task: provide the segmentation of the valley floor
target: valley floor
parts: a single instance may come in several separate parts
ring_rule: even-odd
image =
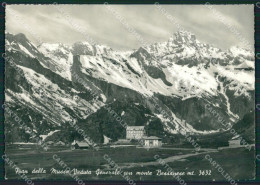
[[[51,148],[47,151],[43,151],[39,148],[33,145],[21,147],[11,145],[7,145],[5,153],[11,161],[22,170],[28,170],[27,177],[34,179],[39,179],[74,180],[67,174],[56,174],[53,169],[60,171],[64,170],[53,157],[53,155],[60,159],[71,169],[75,168],[79,171],[84,170],[91,174],[78,175],[79,178],[85,180],[124,180],[127,174],[130,179],[137,180],[167,180],[176,181],[175,177],[160,172],[167,172],[167,168],[171,167],[174,172],[178,172],[183,180],[207,180],[211,181],[220,180],[225,180],[222,174],[218,172],[218,168],[214,168],[209,161],[204,157],[207,155],[219,164],[220,167],[235,180],[253,179],[255,172],[255,150],[250,151],[244,148],[227,148],[222,150],[210,149],[204,149],[198,152],[192,149],[160,148],[147,150],[143,148],[130,147],[116,148],[102,148],[97,151],[91,149],[81,150],[71,150],[65,147],[55,147]],[[5,170],[7,179],[22,179],[12,167],[7,164]],[[113,160],[122,170],[125,175],[114,175],[116,168],[112,166],[105,160],[104,155]],[[32,173],[33,170],[39,170],[41,167],[47,173]],[[166,163],[159,162],[159,157]],[[113,174],[99,174],[108,172]]]

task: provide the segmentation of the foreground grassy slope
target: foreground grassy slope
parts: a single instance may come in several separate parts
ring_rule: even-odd
[[[21,169],[26,169],[30,173],[26,174],[33,179],[72,179],[67,175],[56,175],[50,173],[51,167],[62,171],[62,167],[53,159],[53,155],[57,154],[71,169],[76,168],[79,170],[88,170],[92,171],[92,175],[81,175],[80,178],[87,180],[123,180],[122,176],[108,175],[102,175],[98,176],[94,173],[97,169],[101,169],[105,171],[108,163],[103,157],[105,153],[120,166],[124,166],[127,163],[134,163],[131,168],[123,169],[123,171],[128,171],[132,172],[131,178],[137,180],[174,180],[173,176],[157,176],[157,170],[166,171],[166,169],[159,163],[152,165],[140,167],[140,165],[134,165],[137,164],[155,161],[154,156],[157,155],[164,159],[174,156],[179,156],[189,154],[195,154],[195,150],[175,149],[153,149],[148,151],[145,149],[132,147],[124,148],[108,148],[97,151],[91,150],[76,150],[72,151],[64,147],[50,149],[49,151],[45,152],[29,147],[23,149],[9,146],[6,150],[8,157]],[[233,149],[229,149],[211,152],[209,151],[210,156],[233,178],[236,179],[250,179],[254,177],[254,170],[255,166],[254,161],[254,150],[249,151],[243,148],[235,148]],[[184,179],[189,180],[223,180],[223,176],[215,169],[211,165],[205,158],[205,154],[199,153],[197,155],[170,162],[167,163],[175,172],[185,172]],[[15,171],[7,165],[6,167],[7,179],[15,179],[19,178]],[[47,173],[45,174],[31,174],[31,171],[35,168],[44,168]],[[210,176],[199,176],[199,170],[211,170],[212,172]],[[135,175],[139,171],[149,171],[153,173],[153,176],[145,176]],[[187,175],[186,172],[193,172],[194,175]],[[111,172],[116,169],[110,169]]]

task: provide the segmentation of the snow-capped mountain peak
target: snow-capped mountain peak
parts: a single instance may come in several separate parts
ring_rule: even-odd
[[[190,32],[186,31],[179,31],[174,34],[175,38],[174,41],[176,41],[176,43],[181,44],[195,44],[196,42],[196,36]]]
[[[198,134],[203,134],[222,131],[226,129],[204,108],[207,103],[219,112],[231,125],[241,118],[252,108],[248,106],[254,101],[254,59],[249,51],[234,47],[226,52],[197,40],[194,34],[187,32],[176,32],[175,38],[171,38],[166,42],[156,43],[126,52],[115,51],[105,45],[92,45],[87,42],[77,42],[71,46],[63,44],[43,43],[37,48],[22,34],[17,36],[9,34],[6,37],[6,52],[15,62],[16,66],[7,64],[7,82],[6,91],[7,103],[14,107],[18,106],[31,117],[34,123],[34,129],[41,128],[38,124],[48,119],[53,130],[62,130],[62,124],[70,120],[81,125],[92,133],[111,136],[104,123],[113,127],[112,123],[116,125],[115,121],[111,120],[108,112],[102,108],[110,106],[115,110],[125,111],[124,117],[132,117],[128,121],[130,125],[148,124],[153,121],[162,125],[165,132],[175,134],[183,131]],[[160,105],[160,109],[164,110],[164,114],[153,106]],[[48,134],[43,131],[37,130],[41,135]],[[17,74],[15,68],[20,69]],[[43,97],[37,93],[43,93]],[[98,127],[103,129],[102,133]]]

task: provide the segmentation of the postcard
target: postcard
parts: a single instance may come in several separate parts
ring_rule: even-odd
[[[254,5],[213,5],[209,3],[198,5],[163,5],[156,3],[148,5],[113,5],[106,3],[97,5],[71,4],[2,4],[6,9],[5,52],[5,103],[2,107],[5,112],[5,153],[2,157],[5,162],[5,180],[23,180],[32,185],[35,180],[75,180],[79,185],[89,181],[125,181],[132,185],[139,181],[176,181],[183,185],[188,181],[226,181],[233,185],[242,180],[255,180],[255,70],[254,37]]]

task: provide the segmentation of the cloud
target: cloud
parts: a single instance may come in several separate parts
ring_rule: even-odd
[[[8,5],[7,8],[11,10],[21,17],[23,21],[27,24],[30,29],[42,38],[43,42],[49,42],[54,43],[59,42],[68,44],[72,44],[77,41],[87,41],[85,35],[76,29],[75,25],[79,26],[83,31],[97,43],[107,45],[115,49],[120,50],[136,49],[142,45],[138,39],[103,5],[59,5],[65,13],[70,16],[70,20],[53,5]],[[234,45],[240,45],[241,41],[223,23],[216,19],[210,9],[203,5],[162,5],[163,8],[176,19],[183,28],[194,33],[200,41],[217,46],[224,50]],[[177,31],[177,26],[174,24],[153,5],[111,5],[124,19],[133,30],[149,43],[160,42],[168,40],[169,36]],[[252,5],[217,5],[212,6],[223,15],[237,30],[241,35],[253,45],[254,41],[254,14]],[[6,31],[13,33],[25,33],[29,39],[36,43],[38,42],[23,25],[19,25],[15,17],[7,13],[6,18]],[[74,21],[72,25],[70,21]]]

